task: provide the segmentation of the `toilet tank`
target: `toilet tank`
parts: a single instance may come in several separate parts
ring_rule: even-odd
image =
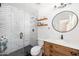
[[[44,43],[44,41],[42,40],[38,40],[38,45],[42,47]]]

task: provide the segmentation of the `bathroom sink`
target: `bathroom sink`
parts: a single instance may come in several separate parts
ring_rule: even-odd
[[[74,40],[66,39],[68,40],[64,39],[66,40],[56,39],[58,40],[50,39],[39,39],[45,41],[52,43],[58,44],[64,46],[76,49],[79,49],[79,40]]]
[[[56,43],[64,46],[76,49],[79,49],[79,39],[78,41],[76,40],[56,40]]]

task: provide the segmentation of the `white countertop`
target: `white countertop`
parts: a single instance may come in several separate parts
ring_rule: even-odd
[[[63,41],[65,40],[60,40],[59,38],[59,40],[47,39],[38,39],[41,40],[46,41],[52,43],[53,43],[64,46],[71,48],[78,49],[79,51],[79,41],[75,42],[74,41],[70,42],[65,41],[67,42]]]

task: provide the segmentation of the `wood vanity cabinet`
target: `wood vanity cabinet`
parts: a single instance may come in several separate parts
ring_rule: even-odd
[[[44,41],[43,50],[43,55],[46,56],[79,56],[79,50],[67,47],[63,46],[57,44],[51,43]]]

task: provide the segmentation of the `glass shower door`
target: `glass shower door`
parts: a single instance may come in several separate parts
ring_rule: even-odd
[[[15,56],[24,56],[24,16],[23,12],[14,7],[10,7],[12,8],[11,11],[11,30],[12,34],[11,32],[12,42],[11,40],[12,44],[11,42],[12,46],[11,48],[13,49],[13,50],[12,54],[11,52],[10,55]]]
[[[0,8],[0,56],[4,55],[15,56],[24,56],[24,15],[22,11],[18,11],[18,9],[12,6],[4,4],[2,4],[2,6]]]
[[[5,55],[7,55],[8,48],[8,44],[10,37],[11,32],[10,34],[10,26],[11,28],[10,23],[10,19],[12,18],[8,16],[10,16],[10,10],[9,6],[3,6],[3,4],[1,8],[0,6],[0,56]]]

